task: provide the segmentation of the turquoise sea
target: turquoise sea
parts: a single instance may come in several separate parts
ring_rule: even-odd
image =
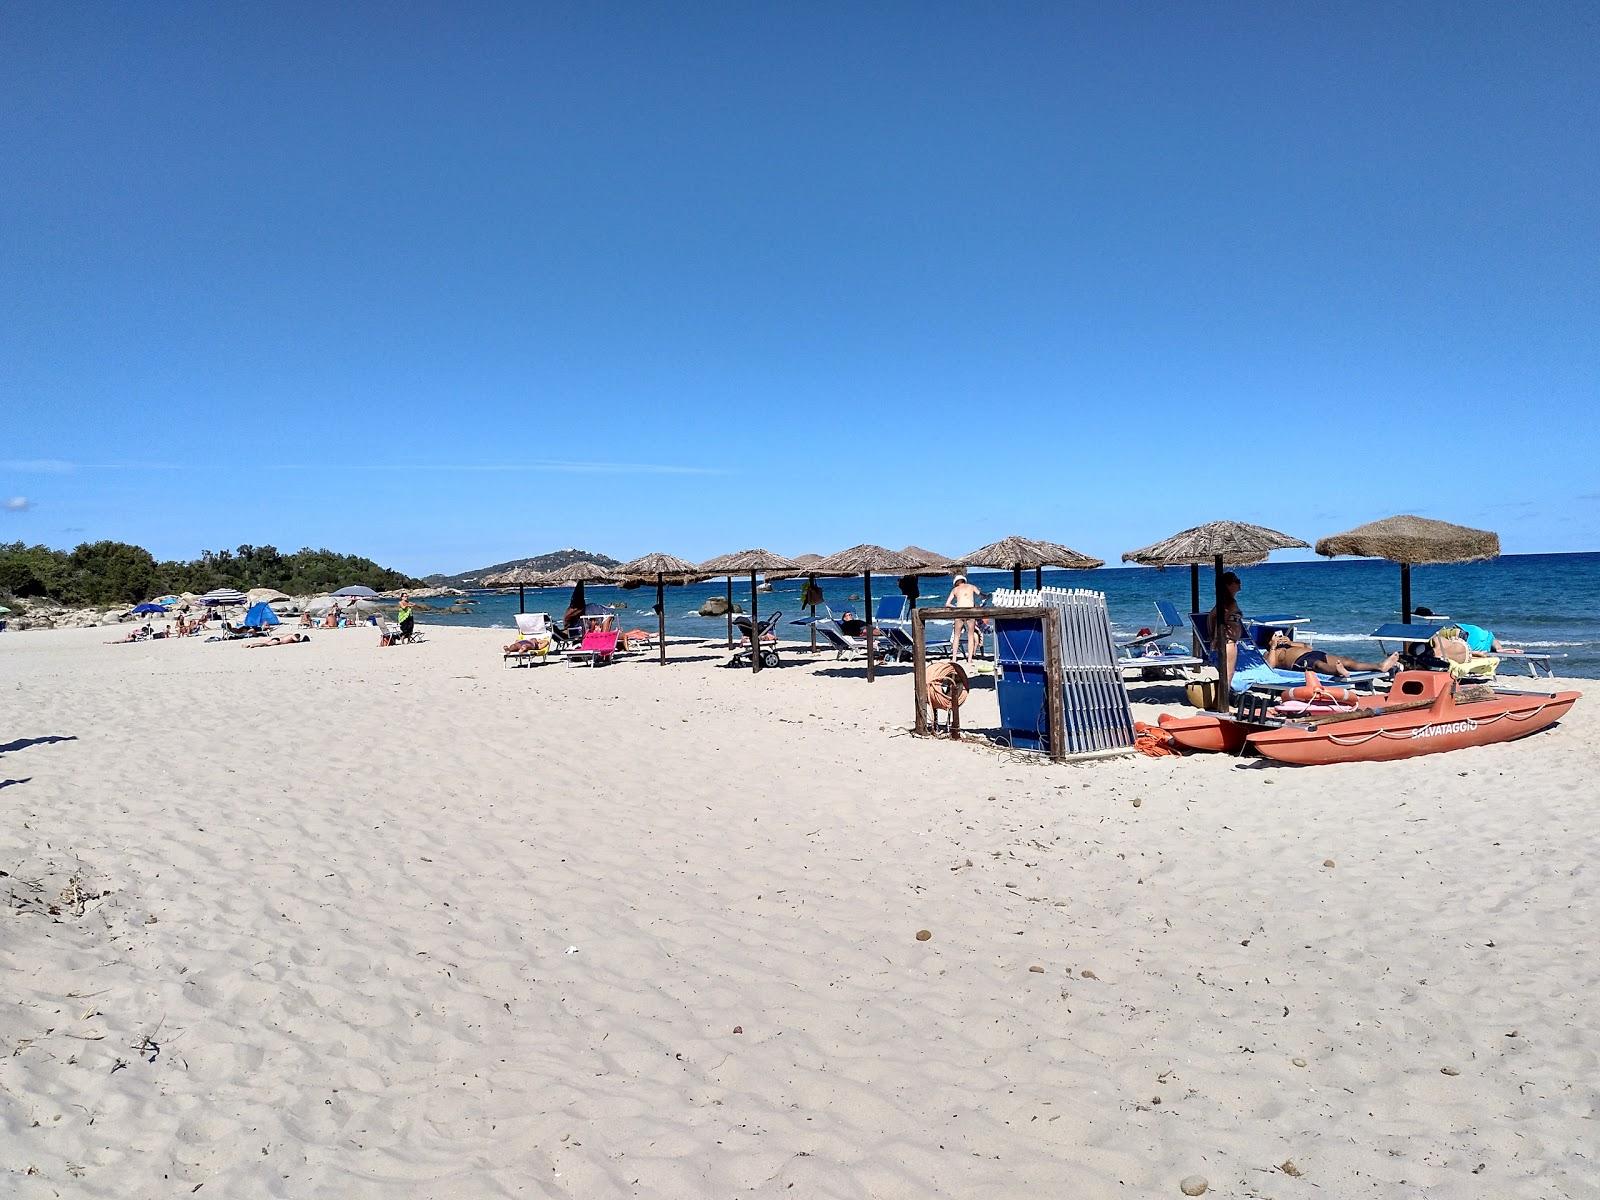
[[[1477,563],[1415,567],[1412,571],[1412,603],[1494,630],[1504,642],[1567,656],[1552,662],[1557,674],[1600,679],[1600,553],[1509,556]],[[1377,652],[1369,633],[1382,622],[1399,620],[1399,566],[1376,560],[1340,559],[1292,563],[1269,563],[1239,569],[1243,587],[1239,602],[1246,613],[1293,613],[1311,618],[1307,629],[1318,646],[1358,658]],[[1117,630],[1132,633],[1143,627],[1159,628],[1153,601],[1167,598],[1187,613],[1190,599],[1189,569],[1128,568],[1093,571],[1045,570],[1046,586],[1089,588],[1104,593]],[[723,618],[700,618],[695,611],[706,597],[726,595],[724,580],[666,590],[669,635],[719,637],[726,630]],[[512,628],[519,595],[511,593],[475,593],[472,614],[422,613],[422,622]],[[626,604],[624,626],[654,628],[654,588],[588,588],[591,603]],[[801,614],[799,602],[803,580],[779,581],[758,599],[762,614],[782,610],[781,635],[787,640],[804,641],[806,631],[787,622]],[[836,613],[848,605],[861,612],[862,579],[819,579],[827,601]],[[544,610],[558,617],[567,605],[570,588],[527,592],[528,611]],[[952,581],[931,576],[920,581],[921,605],[942,603]],[[1011,573],[975,571],[972,580],[986,590],[1010,586]],[[899,593],[896,579],[873,576],[873,598]],[[1210,567],[1201,570],[1202,607],[1210,607],[1212,583]],[[734,584],[734,602],[749,610],[749,579]],[[1024,572],[1024,587],[1032,587],[1033,572]]]

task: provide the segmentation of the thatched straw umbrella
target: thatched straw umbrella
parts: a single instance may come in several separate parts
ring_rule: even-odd
[[[1021,590],[1021,573],[1023,569],[1034,569],[1036,573],[1036,587],[1042,585],[1042,568],[1047,566],[1074,569],[1095,569],[1104,565],[1104,561],[1055,543],[1030,539],[1013,535],[960,557],[960,561],[968,566],[1012,570],[1014,589]]]
[[[541,586],[536,582],[543,573],[527,565],[523,565],[485,578],[482,582],[484,587],[497,588],[508,588],[515,585],[519,591],[519,613],[526,613],[525,592],[527,586]]]
[[[839,552],[826,558],[815,566],[819,573],[839,575],[863,575],[865,583],[864,587],[868,647],[866,677],[869,683],[874,680],[873,629],[874,612],[872,603],[871,578],[873,572],[903,575],[918,571],[923,564],[898,552],[870,544],[863,544]]]
[[[1499,538],[1495,533],[1413,515],[1397,515],[1366,524],[1340,534],[1320,539],[1315,548],[1318,554],[1330,557],[1341,555],[1382,558],[1401,564],[1402,623],[1409,624],[1411,616],[1410,569],[1413,564],[1433,564],[1475,561],[1497,556],[1500,552]]]
[[[580,614],[586,606],[585,583],[613,585],[618,582],[617,577],[608,569],[586,560],[579,560],[538,575],[527,586],[542,587],[573,586],[574,590],[567,610],[562,619],[563,628],[567,626],[567,615],[575,610]]]
[[[758,606],[756,577],[758,572],[779,571],[794,572],[798,565],[792,560],[763,549],[751,549],[717,557],[700,564],[697,572],[703,576],[728,575],[728,646],[732,647],[731,583],[733,574],[749,573],[751,590],[752,672],[760,671],[760,657]]]
[[[1223,579],[1225,566],[1248,565],[1264,561],[1272,550],[1309,547],[1304,541],[1265,527],[1230,521],[1217,521],[1182,531],[1160,542],[1123,554],[1123,561],[1156,566],[1190,565],[1192,611],[1199,612],[1198,565],[1210,561],[1214,564],[1216,605],[1219,614],[1223,611],[1227,598]],[[1225,711],[1228,705],[1232,652],[1213,631],[1212,638],[1219,666],[1219,681],[1215,702],[1218,711]]]
[[[667,662],[664,600],[664,586],[669,576],[674,584],[685,584],[698,576],[698,567],[694,563],[663,553],[652,553],[623,564],[613,569],[614,574],[623,579],[643,579],[647,581],[653,576],[656,585],[658,625],[659,663],[664,666]]]

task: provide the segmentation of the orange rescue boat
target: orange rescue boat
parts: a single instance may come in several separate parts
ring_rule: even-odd
[[[1388,695],[1362,696],[1353,712],[1249,732],[1247,742],[1264,756],[1287,763],[1311,765],[1358,761],[1385,761],[1513,740],[1545,728],[1565,716],[1582,692],[1539,693],[1491,689],[1479,699],[1478,689],[1468,693],[1472,698],[1458,698],[1456,680],[1444,672],[1409,671],[1398,674]]]
[[[1491,689],[1477,684],[1464,693],[1447,673],[1412,671],[1398,674],[1389,694],[1341,698],[1336,711],[1279,712],[1269,721],[1224,714],[1202,713],[1187,717],[1160,716],[1160,726],[1188,750],[1237,753],[1249,746],[1277,761],[1308,765],[1356,761],[1382,761],[1512,740],[1545,728],[1564,716],[1582,693],[1569,691],[1554,694]]]

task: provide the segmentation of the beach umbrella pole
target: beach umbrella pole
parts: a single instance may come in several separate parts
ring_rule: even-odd
[[[1199,563],[1190,563],[1191,600],[1190,605],[1190,613],[1196,613],[1200,611]],[[1193,639],[1192,653],[1198,657],[1200,653],[1200,648],[1197,634]]]
[[[867,643],[867,657],[866,678],[869,683],[874,682],[874,659],[875,639],[874,616],[871,588],[871,572],[867,570],[864,574],[865,586],[864,590],[865,598],[865,609],[867,613],[866,637]]]
[[[1042,566],[1036,566],[1035,571],[1035,590],[1042,590]]]
[[[813,654],[817,651],[815,623],[816,604],[809,605],[812,623],[809,627],[810,639],[810,649]],[[807,587],[807,595],[815,584],[816,576],[809,576]]]
[[[731,650],[734,646],[732,616],[732,578],[730,574],[726,581],[726,587],[727,607],[726,611],[727,633],[727,648]]]
[[[756,571],[752,570],[750,576],[751,599],[752,603],[750,620],[752,644],[751,656],[752,660],[752,674],[760,671],[760,646],[757,583]]]
[[[1225,613],[1226,599],[1223,555],[1217,554],[1214,559],[1216,606],[1216,620],[1212,622],[1211,639],[1218,670],[1218,686],[1213,705],[1213,711],[1227,712],[1231,686],[1230,656],[1231,645],[1226,636],[1227,623]]]
[[[664,599],[664,584],[662,575],[658,572],[657,581],[657,603],[659,659],[660,666],[666,664]]]
[[[1412,610],[1411,605],[1410,564],[1402,562],[1401,567],[1401,590],[1402,612],[1402,624],[1409,624]]]
[[[1016,591],[1021,591],[1021,569],[1020,565],[1013,568],[1013,589]]]
[[[526,614],[525,599],[525,586],[519,583],[519,613]]]

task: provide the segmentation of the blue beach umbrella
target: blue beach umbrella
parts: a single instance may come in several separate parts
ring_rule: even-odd
[[[156,603],[142,603],[131,610],[132,615],[157,614],[164,614],[168,611],[166,607]]]

